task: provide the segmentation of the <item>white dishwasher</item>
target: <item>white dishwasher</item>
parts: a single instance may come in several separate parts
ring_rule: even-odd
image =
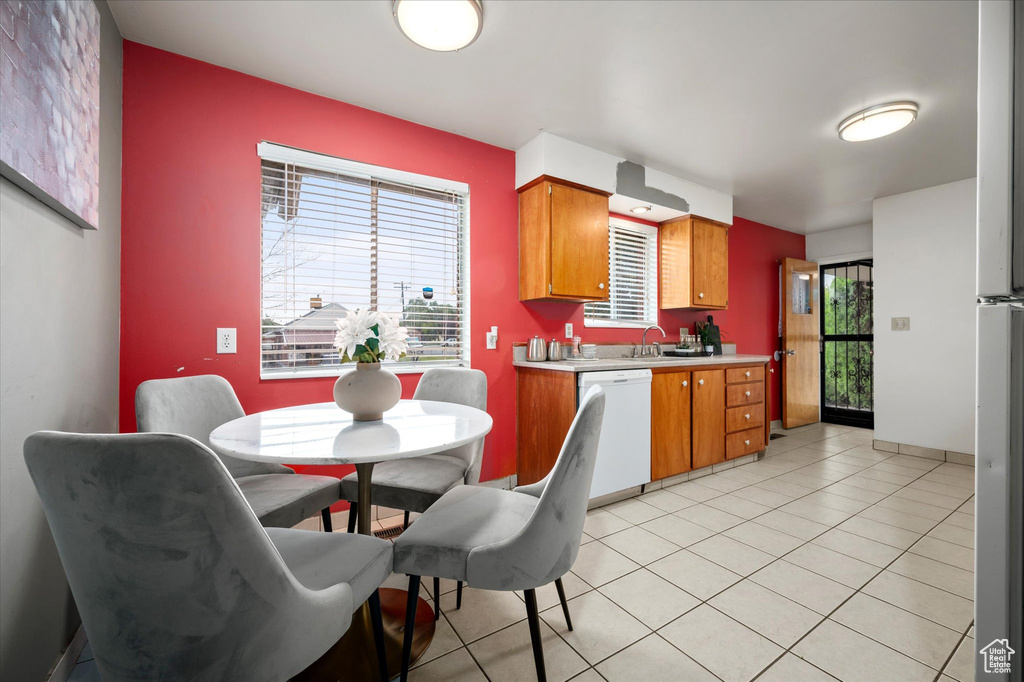
[[[584,372],[578,375],[577,405],[591,386],[600,385],[606,394],[606,403],[596,463],[590,495],[591,499],[651,482],[651,394],[652,372],[648,369]]]

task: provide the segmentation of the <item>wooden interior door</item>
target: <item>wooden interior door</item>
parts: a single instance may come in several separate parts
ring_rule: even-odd
[[[789,258],[785,258],[782,265],[782,400],[782,419],[784,428],[791,428],[819,421],[819,306],[818,263]]]
[[[604,195],[555,184],[551,184],[551,295],[570,296],[593,300],[607,300],[609,296],[609,229],[608,198]]]
[[[696,371],[692,372],[692,468],[696,469],[725,461],[725,373],[723,369],[712,370]]]
[[[652,425],[651,458],[652,480],[657,480],[689,471],[691,467],[690,431],[691,377],[689,372],[654,373],[652,380]]]
[[[726,308],[728,303],[728,226],[696,218],[692,222],[692,306],[698,308]]]

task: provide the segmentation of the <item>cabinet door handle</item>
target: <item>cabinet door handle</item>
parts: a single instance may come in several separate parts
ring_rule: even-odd
[[[750,444],[750,440],[748,439],[744,441],[745,445],[749,445]]]
[[[698,382],[699,385],[703,385],[704,384],[704,380],[702,379],[701,378]]]
[[[605,285],[603,282],[601,283],[599,283],[598,288],[602,290],[604,289]]]
[[[684,380],[684,381],[681,382],[683,387],[684,387],[688,386],[688,382]]]
[[[746,391],[745,394],[745,396],[749,397],[751,395],[750,391]]]
[[[750,371],[746,371],[745,374],[745,376],[749,377],[751,375]]]
[[[745,419],[749,420],[750,418],[750,414],[745,414]]]
[[[702,292],[700,292],[698,296],[700,299],[704,298],[704,293]]]

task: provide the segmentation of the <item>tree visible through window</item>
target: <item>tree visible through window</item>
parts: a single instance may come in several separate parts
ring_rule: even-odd
[[[871,261],[870,260],[821,266],[822,368],[821,375],[823,414],[826,420],[862,425],[873,422],[873,289]]]
[[[261,265],[262,374],[266,377],[337,373],[341,361],[333,344],[335,321],[351,308],[372,309],[397,316],[409,331],[409,352],[401,363],[417,363],[417,370],[431,364],[466,364],[468,357],[464,252],[466,247],[468,190],[444,181],[398,173],[328,157],[262,143],[260,147],[262,160],[261,215],[262,252]]]

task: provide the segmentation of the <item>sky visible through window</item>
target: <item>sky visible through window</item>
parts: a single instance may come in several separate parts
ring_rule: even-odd
[[[288,192],[298,191],[293,220],[285,220],[287,201],[267,212],[263,219],[263,319],[283,325],[310,311],[310,298],[320,296],[325,306],[335,302],[349,309],[370,308],[401,316],[405,305],[405,323],[413,337],[427,315],[410,309],[411,302],[423,298],[423,287],[433,288],[432,304],[458,306],[459,232],[462,208],[457,198],[432,191],[423,191],[330,174],[304,173],[296,183],[289,172]]]

